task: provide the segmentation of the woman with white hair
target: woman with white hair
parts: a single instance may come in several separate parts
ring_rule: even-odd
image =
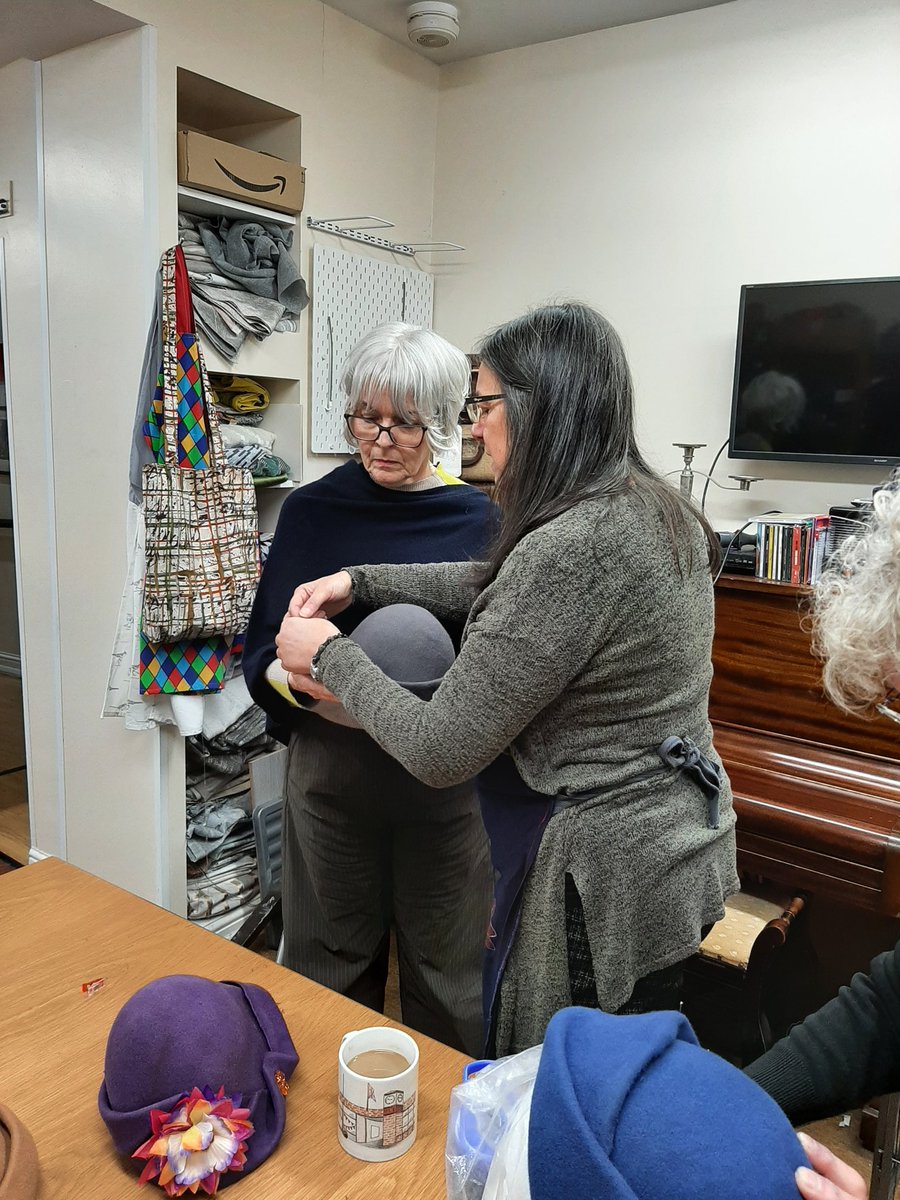
[[[879,1094],[900,1090],[900,943],[873,961],[868,974],[857,974],[848,986],[749,1067],[748,1072],[780,1105],[795,1123],[842,1113]],[[867,528],[841,546],[818,585],[813,608],[814,648],[824,660],[823,678],[828,695],[840,708],[865,718],[900,721],[896,690],[900,684],[900,478],[875,494],[873,518]],[[864,1200],[868,1190],[861,1176],[808,1138],[804,1143],[818,1175],[803,1171],[797,1180],[805,1200]]]
[[[377,1010],[383,1009],[391,925],[396,931],[402,1012],[405,1023],[441,1041],[474,1052],[480,1044],[480,962],[491,889],[486,839],[472,782],[436,789],[419,782],[358,727],[332,723],[273,688],[265,674],[276,658],[275,639],[297,582],[367,561],[434,563],[479,558],[487,541],[490,503],[482,493],[450,476],[434,461],[451,445],[471,376],[467,356],[430,330],[397,323],[374,329],[353,348],[341,373],[347,441],[357,452],[355,459],[292,494],[284,504],[251,617],[243,668],[251,694],[268,714],[270,731],[290,747],[287,803],[285,808],[283,898],[286,965]],[[357,602],[336,619],[341,632],[350,634],[373,609]],[[448,632],[458,641],[459,629],[448,623]]]

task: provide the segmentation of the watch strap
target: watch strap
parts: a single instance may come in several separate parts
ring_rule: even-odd
[[[310,676],[314,681],[319,682],[319,670],[322,655],[326,648],[333,642],[346,636],[341,632],[331,635],[321,643],[310,661]]]

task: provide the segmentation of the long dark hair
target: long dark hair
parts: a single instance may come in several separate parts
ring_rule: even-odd
[[[494,578],[511,549],[525,536],[583,500],[631,492],[661,513],[667,528],[677,571],[683,572],[682,549],[687,548],[687,570],[691,569],[692,528],[699,522],[707,538],[711,571],[719,564],[719,541],[704,517],[650,467],[641,454],[635,439],[633,384],[622,344],[615,330],[598,312],[577,302],[540,307],[488,334],[479,349],[481,360],[499,377],[504,395],[508,443],[507,458],[497,486],[501,512],[500,528],[491,548],[485,583]]]

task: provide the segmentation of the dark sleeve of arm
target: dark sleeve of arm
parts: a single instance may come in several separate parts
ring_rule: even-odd
[[[526,550],[520,543],[482,598],[459,655],[430,701],[421,700],[385,676],[351,640],[334,641],[322,654],[321,679],[375,740],[417,778],[431,787],[445,787],[469,779],[495,758],[543,710],[582,669],[595,650],[604,625],[596,574],[587,568],[583,557],[545,537]]]
[[[775,1099],[795,1124],[852,1109],[871,1097],[900,1089],[900,942],[894,949],[873,960],[869,974],[859,974],[832,1000],[793,1029],[790,1034],[747,1068],[747,1073]]]

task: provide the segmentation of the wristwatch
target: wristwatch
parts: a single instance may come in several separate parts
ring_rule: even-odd
[[[337,633],[330,636],[322,642],[310,661],[310,668],[309,673],[312,680],[319,682],[320,678],[319,674],[320,662],[324,650],[334,641],[345,636],[343,633]]]

